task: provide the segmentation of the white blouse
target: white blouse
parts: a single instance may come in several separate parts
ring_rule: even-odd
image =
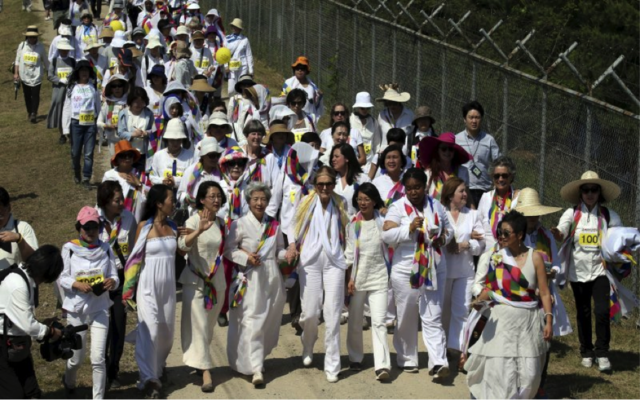
[[[354,183],[350,185],[346,184],[344,187],[342,184],[342,177],[338,174],[334,191],[337,194],[341,196],[346,200],[347,204],[347,213],[350,219],[356,214],[358,210],[353,206],[352,201],[356,188],[356,185],[360,185],[366,182],[370,182],[369,178],[364,172],[359,174]]]
[[[453,219],[450,211],[447,211],[447,216],[453,229],[454,236],[456,243],[469,242],[470,249],[465,250],[458,254],[449,252],[445,246],[444,251],[446,252],[447,264],[447,279],[466,278],[474,277],[475,270],[473,257],[481,255],[485,247],[484,240],[479,241],[471,238],[472,231],[476,231],[477,233],[484,234],[482,220],[477,211],[464,207],[459,213],[457,221]]]
[[[209,275],[211,268],[217,257],[221,242],[222,237],[218,222],[214,221],[211,227],[199,235],[191,247],[186,247],[186,235],[181,235],[178,240],[178,245],[180,250],[188,252],[189,262],[199,271],[205,275]],[[181,274],[179,280],[180,284],[187,284],[204,286],[204,282],[186,266]],[[186,228],[196,230],[200,222],[200,215],[196,212],[185,223]],[[224,269],[221,265],[216,272],[216,274],[224,274]]]
[[[382,237],[382,228],[375,219],[368,221],[365,220],[361,221],[361,226],[359,254],[356,279],[355,283],[357,291],[372,291],[384,289],[388,288],[388,274],[383,254]],[[348,227],[347,244],[345,254],[347,265],[352,265],[354,261],[355,243],[355,223],[352,222]]]

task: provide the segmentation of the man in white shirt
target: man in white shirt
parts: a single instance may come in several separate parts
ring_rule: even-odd
[[[10,197],[7,191],[2,187],[0,187],[0,270],[4,270],[14,264],[17,264],[27,259],[34,251],[38,246],[37,238],[32,228],[28,223],[14,219],[11,210]]]
[[[63,262],[59,248],[51,245],[45,245],[34,252],[25,262],[0,272],[0,326],[14,343],[21,343],[30,348],[31,344],[30,340],[35,339],[39,341],[56,340],[62,335],[60,330],[49,326],[50,321],[38,322],[35,318],[34,311],[37,304],[37,287],[43,283],[53,283],[63,270]],[[9,361],[7,352],[4,343],[0,348],[0,392],[3,398],[39,398],[41,394],[37,381],[30,351],[18,360]]]

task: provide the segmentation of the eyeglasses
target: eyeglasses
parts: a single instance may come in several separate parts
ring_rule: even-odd
[[[598,186],[591,186],[587,187],[581,187],[580,189],[583,194],[587,194],[592,193],[596,194],[600,192],[600,187]]]
[[[494,180],[505,179],[505,180],[509,178],[510,176],[510,174],[506,173],[501,174],[497,173],[498,174],[494,174],[493,177]]]
[[[335,186],[335,182],[319,182],[314,185],[320,189],[327,188]]]
[[[335,116],[344,116],[346,115],[346,111],[334,111],[333,114]]]
[[[497,229],[496,233],[498,238],[502,237],[503,238],[509,238],[512,234],[514,232],[504,229]]]
[[[206,198],[204,199],[211,200],[222,200],[222,195],[209,195],[204,197]]]
[[[292,101],[290,104],[296,106],[294,105],[303,106],[306,104],[306,101]]]
[[[454,150],[454,148],[449,146],[440,146],[439,149],[440,150],[444,152],[453,152]]]

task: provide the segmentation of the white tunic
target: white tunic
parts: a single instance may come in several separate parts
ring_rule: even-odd
[[[347,213],[350,219],[357,213],[357,209],[353,206],[352,201],[356,188],[360,185],[366,182],[370,182],[369,178],[365,173],[360,173],[355,180],[353,184],[350,185],[348,184],[343,185],[341,176],[338,174],[334,191],[337,194],[341,196],[346,200],[347,204]]]
[[[152,162],[152,171],[150,175],[151,182],[154,184],[161,184],[165,177],[174,175],[175,189],[179,187],[185,171],[189,165],[193,164],[193,149],[182,149],[177,158],[175,158],[167,151],[169,150],[165,148],[154,154]],[[175,175],[173,172],[175,164]]]
[[[447,216],[454,232],[454,238],[457,243],[469,242],[470,248],[459,253],[451,253],[445,248],[447,263],[447,279],[466,278],[470,278],[474,276],[474,264],[473,257],[481,255],[485,248],[484,240],[480,241],[471,238],[472,231],[476,231],[477,233],[484,234],[482,219],[476,210],[471,210],[465,207],[459,213],[457,221],[453,219],[450,211],[447,211]]]

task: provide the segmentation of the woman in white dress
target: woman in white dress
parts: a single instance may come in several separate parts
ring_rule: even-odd
[[[394,253],[391,280],[397,307],[397,324],[393,340],[397,355],[398,366],[406,372],[418,373],[418,321],[422,323],[422,335],[429,354],[429,374],[437,380],[447,377],[450,373],[446,354],[446,340],[441,318],[446,280],[446,260],[442,249],[451,239],[453,233],[444,208],[438,201],[431,198],[426,193],[426,177],[422,169],[410,168],[403,175],[406,197],[392,204],[386,215],[382,237],[383,241],[394,248]]]
[[[463,329],[469,313],[472,295],[472,287],[475,273],[473,256],[480,256],[484,250],[484,233],[482,219],[476,210],[470,210],[467,206],[467,194],[465,181],[455,176],[449,178],[444,184],[441,194],[442,203],[447,210],[447,216],[453,229],[454,235],[451,241],[445,248],[447,263],[447,279],[445,289],[445,298],[443,310],[443,325],[447,334],[447,348],[459,352],[463,347]]]
[[[497,225],[508,212],[517,207],[519,190],[514,189],[512,185],[516,174],[516,167],[512,159],[506,156],[501,156],[492,163],[489,175],[493,178],[494,189],[483,194],[478,205],[478,211],[482,217],[484,227],[486,248],[491,249],[497,242]]]
[[[549,291],[544,263],[539,253],[524,245],[527,223],[524,215],[512,210],[501,221],[498,228],[500,249],[496,249],[481,258],[476,276],[476,282],[484,278],[485,286],[477,299],[477,308],[492,306],[485,326],[479,339],[469,350],[470,355],[464,367],[468,371],[467,381],[472,397],[481,399],[498,398],[513,398],[532,399],[538,389],[549,341],[553,337],[551,296]],[[539,310],[539,299],[544,309],[544,316]],[[539,297],[535,292],[539,289]]]
[[[298,270],[300,282],[302,313],[299,322],[303,330],[301,338],[303,349],[302,359],[304,366],[308,367],[312,365],[313,348],[318,336],[318,326],[322,309],[325,322],[325,346],[324,369],[328,382],[333,383],[337,382],[341,367],[340,358],[340,319],[344,296],[345,276],[346,264],[344,254],[345,241],[344,236],[348,220],[345,201],[342,197],[334,193],[337,175],[331,167],[323,166],[316,173],[314,181],[315,190],[305,197],[297,211],[295,233],[300,255]]]
[[[306,92],[307,96],[305,97],[308,99],[304,105],[303,109],[307,114],[315,116],[317,118],[312,122],[316,123],[324,111],[323,100],[323,93],[312,80],[307,77],[311,71],[310,63],[307,57],[301,56],[291,65],[294,75],[285,81],[282,90],[283,95],[286,95],[294,89],[300,89]]]
[[[345,253],[346,261],[349,266],[350,276],[348,286],[348,293],[350,297],[349,308],[350,316],[348,326],[347,347],[351,364],[350,370],[361,370],[364,353],[363,344],[362,326],[365,304],[369,304],[372,322],[372,337],[374,356],[375,374],[377,380],[384,381],[388,380],[391,366],[389,348],[387,342],[387,329],[385,325],[385,320],[387,309],[387,296],[388,280],[391,264],[389,250],[381,238],[383,222],[383,217],[379,211],[384,205],[377,190],[371,183],[365,183],[356,190],[353,201],[359,210],[358,214],[353,218],[347,230],[347,247]]]
[[[181,251],[188,254],[187,267],[183,271],[178,281],[182,284],[181,342],[183,353],[183,362],[188,366],[202,371],[203,382],[201,388],[202,392],[209,393],[214,391],[211,370],[214,366],[210,351],[216,319],[223,305],[226,286],[223,267],[223,255],[225,240],[225,224],[222,218],[217,217],[217,212],[226,201],[226,197],[218,182],[207,181],[198,186],[194,207],[198,210],[185,223],[186,228],[193,231],[185,236],[180,236],[178,244]]]
[[[130,307],[138,309],[138,325],[135,342],[135,356],[140,372],[138,388],[147,391],[147,395],[152,398],[161,398],[162,379],[166,378],[164,368],[173,344],[175,325],[176,297],[175,266],[175,257],[177,245],[177,226],[168,218],[175,209],[172,187],[160,184],[150,189],[142,219],[138,226],[136,243],[125,268],[125,281],[123,289],[123,302]]]
[[[231,59],[227,65],[226,72],[228,76],[229,97],[235,93],[235,84],[241,76],[246,74],[253,75],[254,71],[254,63],[250,44],[248,38],[242,34],[243,28],[243,21],[236,17],[230,24],[233,33],[226,36],[226,46],[231,53]]]
[[[330,156],[330,164],[337,173],[336,185],[334,191],[345,199],[348,205],[347,210],[349,217],[353,217],[357,211],[352,202],[352,199],[356,188],[363,183],[370,182],[369,177],[363,173],[354,151],[352,147],[345,143],[337,144],[331,149]]]
[[[233,222],[225,246],[224,256],[236,264],[236,275],[230,297],[229,329],[227,337],[227,353],[229,363],[232,369],[245,375],[252,375],[252,383],[256,386],[264,384],[263,371],[264,360],[277,345],[285,299],[284,283],[277,263],[284,259],[286,252],[282,233],[279,222],[266,213],[271,194],[267,186],[258,182],[253,182],[243,192],[251,211],[238,220]]]
[[[430,196],[440,201],[444,183],[451,177],[458,177],[464,182],[468,184],[469,180],[468,169],[463,165],[471,159],[470,154],[460,146],[455,143],[455,134],[448,132],[436,137],[432,136],[426,137],[419,142],[419,148],[420,164],[424,170],[428,180],[428,191]]]

